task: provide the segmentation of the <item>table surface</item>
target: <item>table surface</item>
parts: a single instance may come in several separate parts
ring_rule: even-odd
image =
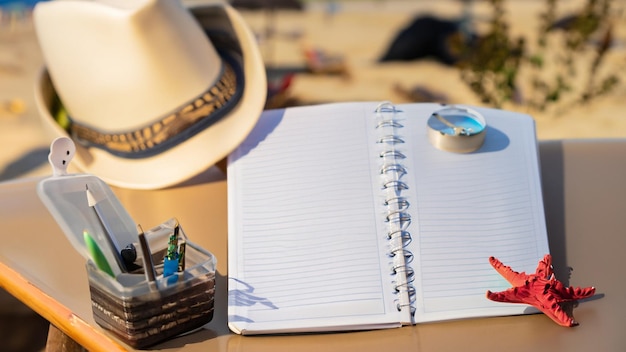
[[[625,284],[622,278],[623,252],[626,247],[626,223],[623,219],[626,212],[626,140],[545,141],[540,143],[542,175],[548,232],[557,277],[573,286],[596,286],[598,294],[592,299],[579,303],[572,312],[581,325],[573,328],[559,327],[542,314],[464,320],[424,324],[388,330],[280,336],[240,336],[229,332],[227,325],[227,213],[226,176],[219,168],[212,168],[190,182],[170,189],[147,191],[113,188],[115,193],[137,223],[148,226],[157,224],[173,216],[178,218],[192,240],[215,254],[218,259],[216,305],[214,320],[199,331],[163,343],[154,347],[166,351],[184,350],[273,351],[288,350],[315,351],[322,345],[325,351],[368,350],[377,351],[392,347],[401,350],[418,347],[420,351],[440,351],[456,349],[483,351],[488,349],[514,351],[545,350],[550,349],[576,351],[600,350],[617,351],[626,348],[626,335],[622,332],[626,319]],[[0,184],[0,219],[3,227],[0,233],[0,282],[9,291],[80,343],[91,349],[129,348],[93,322],[84,260],[72,247],[36,195],[35,186],[37,179],[28,178]]]
[[[279,336],[241,336],[230,333],[227,327],[227,214],[226,175],[215,167],[191,181],[173,188],[155,191],[113,190],[136,222],[148,228],[174,216],[179,219],[192,240],[215,254],[218,260],[215,318],[201,330],[158,345],[153,348],[168,351],[319,351],[351,351],[409,350],[432,351],[460,350],[471,351],[499,350],[516,351],[547,350],[590,351],[623,351],[626,347],[626,335],[623,331],[626,320],[626,287],[622,272],[626,234],[626,186],[626,140],[574,140],[570,141],[544,141],[540,143],[543,188],[550,245],[557,277],[572,286],[597,286],[597,295],[592,299],[578,304],[572,312],[581,325],[574,328],[559,327],[542,314],[465,320],[425,324],[388,330]],[[126,345],[95,324],[92,316],[84,259],[75,251],[34,192],[37,179],[29,178],[49,173],[46,164],[47,148],[51,140],[42,133],[33,100],[32,88],[41,60],[30,24],[18,24],[17,29],[0,31],[0,149],[0,180],[23,177],[0,185],[0,285],[80,343],[91,350],[129,349]],[[16,100],[24,104],[24,110],[10,111],[7,104]]]

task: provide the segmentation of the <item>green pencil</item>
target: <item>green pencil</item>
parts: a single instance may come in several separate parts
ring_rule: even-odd
[[[101,250],[98,245],[88,232],[85,230],[83,233],[84,241],[93,261],[96,264],[97,268],[103,271],[112,277],[116,277],[115,276],[106,258]]]

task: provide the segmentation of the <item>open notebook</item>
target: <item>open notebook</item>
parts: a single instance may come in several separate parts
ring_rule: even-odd
[[[519,271],[534,272],[538,262],[549,250],[544,216],[534,121],[527,115],[493,109],[475,108],[487,121],[485,143],[475,152],[462,154],[436,149],[427,137],[427,120],[441,104],[399,104],[396,111],[380,110],[377,102],[355,102],[291,108],[264,112],[258,124],[241,146],[230,155],[228,169],[229,253],[229,326],[234,332],[244,334],[353,330],[395,327],[422,322],[473,317],[518,314],[534,311],[527,306],[492,302],[485,297],[486,290],[501,291],[511,286],[489,265],[488,258],[493,255]],[[398,138],[392,143],[387,138],[391,132]],[[384,119],[396,121],[392,124],[379,124]]]

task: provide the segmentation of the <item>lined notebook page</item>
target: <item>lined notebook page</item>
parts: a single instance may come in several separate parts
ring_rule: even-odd
[[[398,325],[400,318],[393,302],[394,297],[384,253],[386,244],[382,231],[380,211],[376,206],[372,177],[373,157],[369,145],[373,143],[372,125],[362,104],[346,104],[337,106],[324,106],[313,109],[299,108],[289,109],[285,115],[275,111],[265,112],[255,130],[229,160],[229,325],[235,332],[305,331],[343,329],[370,324],[383,326],[387,324]]]
[[[488,263],[489,256],[495,256],[518,271],[534,272],[539,260],[549,251],[545,224],[533,121],[529,116],[494,110],[480,110],[487,120],[488,128],[484,146],[476,153],[458,154],[441,151],[433,148],[424,136],[427,130],[422,118],[407,118],[406,131],[412,135],[406,140],[413,151],[409,172],[416,178],[409,196],[417,201],[413,216],[411,249],[415,255],[413,266],[416,271],[417,307],[416,321],[424,321],[491,315],[524,313],[526,306],[492,302],[485,298],[486,290],[500,291],[511,287]],[[413,116],[424,116],[420,109],[413,105],[413,111],[407,106],[404,111]]]

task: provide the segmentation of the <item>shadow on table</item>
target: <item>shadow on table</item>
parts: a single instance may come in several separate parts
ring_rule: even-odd
[[[48,148],[38,148],[30,151],[9,163],[0,171],[0,181],[4,181],[16,178],[36,169],[47,163],[48,159],[47,159],[49,151]]]
[[[41,351],[45,350],[49,325],[48,321],[36,313],[6,292],[0,289],[0,342],[0,350],[7,352],[22,352]]]
[[[542,188],[547,229],[550,249],[555,276],[566,285],[569,285],[570,276],[572,268],[568,266],[568,261],[566,257],[565,214],[564,166],[564,158],[563,145],[561,141],[544,141],[539,144],[541,169]]]

